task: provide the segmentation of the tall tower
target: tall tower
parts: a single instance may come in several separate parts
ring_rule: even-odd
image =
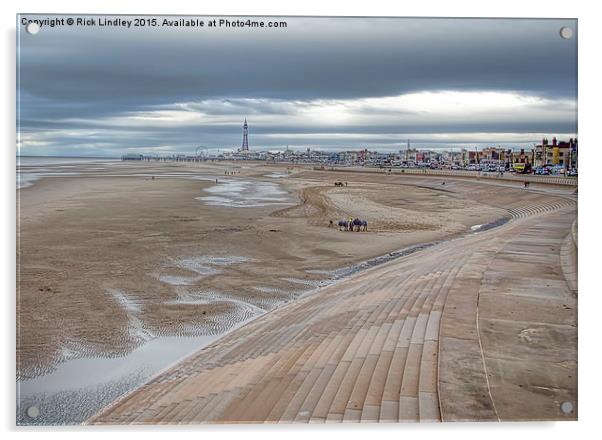
[[[245,117],[243,128],[243,138],[241,150],[244,151],[248,151],[249,147],[248,146],[248,126],[246,118]]]

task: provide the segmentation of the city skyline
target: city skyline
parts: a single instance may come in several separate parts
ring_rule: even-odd
[[[79,155],[118,156],[124,152],[193,153],[200,144],[213,149],[235,149],[241,146],[241,120],[249,119],[249,149],[311,148],[333,150],[371,148],[389,152],[404,148],[408,138],[418,148],[530,147],[544,137],[566,139],[577,136],[576,103],[576,38],[565,40],[558,35],[561,26],[572,26],[576,37],[576,20],[336,18],[284,18],[289,25],[284,29],[250,29],[203,31],[198,29],[138,30],[134,38],[122,39],[129,30],[43,28],[44,39],[19,31],[19,155]]]

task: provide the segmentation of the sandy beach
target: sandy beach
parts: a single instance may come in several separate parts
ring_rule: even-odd
[[[30,185],[19,190],[18,281],[18,378],[24,380],[50,373],[65,362],[80,359],[122,357],[158,338],[216,336],[299,297],[315,287],[328,284],[340,273],[351,273],[355,264],[421,243],[432,243],[478,230],[483,225],[509,218],[509,208],[550,198],[534,192],[521,193],[516,185],[511,189],[464,180],[317,171],[306,168],[257,164],[117,163],[108,165],[78,164],[61,169],[46,167]],[[338,231],[337,220],[352,216],[368,220],[368,232]],[[336,181],[346,182],[346,186],[334,187]]]
[[[20,191],[19,266],[20,270],[18,371],[24,377],[51,370],[53,365],[71,357],[91,355],[116,356],[157,335],[219,334],[234,324],[293,299],[300,292],[328,278],[327,272],[414,244],[432,241],[468,230],[473,225],[491,222],[505,213],[489,205],[477,205],[450,192],[435,188],[357,181],[358,176],[349,176],[348,187],[334,188],[335,176],[298,170],[284,178],[270,178],[263,167],[213,166],[118,164],[119,177],[111,177],[115,169],[89,170],[83,165],[68,169],[73,175],[45,177]],[[216,187],[215,181],[196,180],[194,177],[219,176],[217,187],[246,179],[278,186],[286,192],[287,202],[248,207],[210,206],[201,199],[211,195],[204,190]],[[328,221],[351,217],[367,218],[370,227],[367,233],[344,233],[330,227]],[[224,176],[224,170],[238,173],[233,176]],[[183,176],[168,175],[175,171]]]

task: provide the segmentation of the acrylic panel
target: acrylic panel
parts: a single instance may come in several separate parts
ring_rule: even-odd
[[[577,92],[577,19],[550,19],[52,15],[17,15],[17,264],[16,419],[18,425],[393,422],[577,420],[577,202],[578,174]]]

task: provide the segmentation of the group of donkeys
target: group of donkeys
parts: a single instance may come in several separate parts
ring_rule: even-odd
[[[338,221],[339,231],[367,231],[368,224],[367,220],[362,220],[357,218],[353,219],[349,218],[351,219],[346,219]]]

